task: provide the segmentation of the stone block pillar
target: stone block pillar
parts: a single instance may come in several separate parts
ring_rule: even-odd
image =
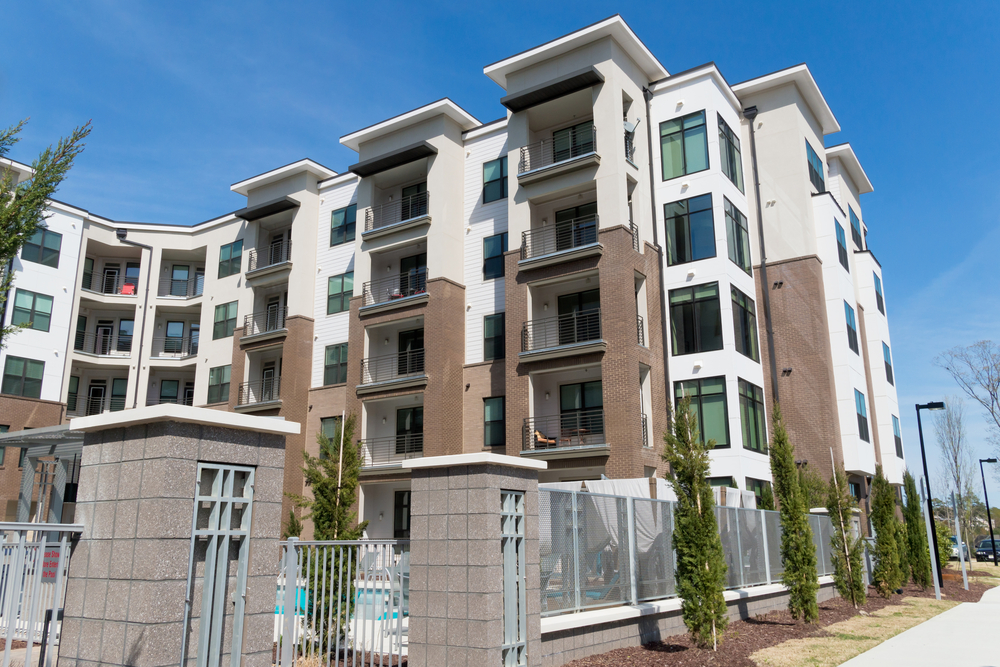
[[[74,419],[70,428],[85,431],[76,518],[85,528],[71,558],[58,665],[122,665],[155,667],[180,664],[183,649],[186,665],[209,664],[199,653],[200,621],[211,612],[202,608],[208,546],[214,538],[200,535],[192,540],[192,529],[210,527],[205,501],[198,503],[200,513],[195,523],[195,494],[208,495],[213,491],[198,484],[199,466],[240,466],[232,478],[253,479],[248,536],[230,537],[229,565],[209,571],[223,570],[223,588],[209,589],[225,594],[218,645],[219,667],[232,664],[234,613],[244,607],[239,667],[271,666],[275,590],[278,565],[285,435],[299,433],[298,423],[175,405],[162,405]],[[238,554],[246,548],[245,602],[237,604]],[[235,487],[231,496],[248,495]],[[212,477],[214,470],[202,473],[202,480]],[[238,518],[230,525],[240,527]]]
[[[541,665],[540,628],[540,586],[538,500],[538,471],[547,465],[543,462],[486,453],[414,459],[406,464],[411,470],[411,517],[410,530],[411,566],[408,664],[412,667],[500,667],[504,635],[504,569],[503,565],[501,499],[504,490],[524,493],[524,581],[527,623],[527,665],[534,667]]]

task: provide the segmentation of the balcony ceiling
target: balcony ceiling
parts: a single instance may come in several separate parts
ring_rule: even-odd
[[[294,199],[286,196],[260,204],[242,209],[234,213],[235,216],[248,221],[254,221],[279,213],[299,207],[300,203]]]
[[[422,141],[395,150],[378,157],[356,163],[349,167],[349,171],[363,177],[371,176],[436,154],[438,150],[426,141]]]
[[[604,82],[604,76],[592,65],[519,92],[503,97],[500,102],[514,113],[519,112],[571,94],[579,91],[588,90],[593,86]]]

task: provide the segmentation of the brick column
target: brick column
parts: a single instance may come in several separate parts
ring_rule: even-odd
[[[422,458],[406,462],[411,471],[411,573],[408,662],[411,667],[500,666],[503,637],[503,557],[501,553],[501,491],[521,491],[525,499],[525,579],[522,583],[526,590],[528,666],[541,666],[540,621],[540,584],[538,502],[538,471],[547,465],[543,462],[485,453],[451,456]]]

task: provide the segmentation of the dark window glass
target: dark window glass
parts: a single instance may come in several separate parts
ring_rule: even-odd
[[[715,440],[715,448],[726,448],[730,447],[728,417],[725,388],[725,376],[704,379],[675,382],[675,404],[685,397],[689,397],[691,406],[697,418],[700,442],[705,443]]]
[[[483,166],[483,202],[488,203],[507,198],[508,194],[508,185],[507,156],[484,163]]]
[[[862,237],[861,226],[860,220],[852,208],[849,205],[849,214],[852,233],[852,239],[856,247],[860,250],[864,250],[864,245]]]
[[[350,310],[350,299],[353,294],[353,272],[349,272],[344,274],[336,276],[331,276],[328,281],[328,291],[327,314],[333,314],[341,312],[346,312]]]
[[[505,358],[505,321],[504,312],[493,315],[484,316],[484,361]]]
[[[179,392],[179,380],[169,380],[165,379],[160,381],[160,392],[159,401],[161,404],[166,403],[176,404]]]
[[[16,289],[11,325],[26,325],[30,328],[42,331],[49,331],[53,301],[53,297],[20,289]]]
[[[660,130],[662,165],[662,178],[666,180],[708,169],[709,166],[705,112],[701,111],[661,123]]]
[[[238,302],[234,301],[226,304],[218,305],[215,309],[213,333],[213,340],[222,338],[232,336],[236,326]]]
[[[740,139],[725,122],[722,117],[718,115],[720,153],[722,171],[742,193],[744,191],[740,144]]]
[[[62,235],[53,231],[43,228],[38,228],[34,233],[23,245],[21,251],[21,259],[54,268],[58,268],[61,246]]]
[[[857,415],[860,438],[866,442],[870,442],[869,428],[868,424],[865,397],[861,392],[855,389],[855,394]]]
[[[838,254],[839,260],[845,270],[849,271],[849,257],[846,244],[846,235],[843,227],[839,222],[835,221],[836,235],[838,250]]]
[[[895,448],[896,454],[899,459],[904,457],[900,426],[898,418],[894,415],[892,415],[893,430],[894,432]]]
[[[396,410],[396,431],[395,454],[403,454],[422,451],[423,443],[422,435],[423,419],[423,406],[410,408],[401,408]]]
[[[503,233],[484,238],[484,250],[483,281],[503,277],[505,272],[504,267],[504,254],[508,248],[508,233]]]
[[[231,365],[224,366],[216,367],[210,369],[209,374],[208,395],[207,402],[210,404],[229,401],[230,385]]]
[[[67,397],[67,412],[75,412],[77,408],[78,395],[79,389],[79,376],[70,376]]]
[[[670,310],[672,349],[675,356],[723,349],[722,326],[718,282],[670,291]]]
[[[337,433],[341,418],[338,417],[321,418],[321,426],[320,430],[322,435],[326,437],[333,448],[338,448],[340,443],[337,437]],[[319,457],[322,461],[327,459],[327,450],[321,447],[319,453]]]
[[[889,384],[894,386],[894,380],[891,356],[891,354],[889,346],[883,342],[883,352],[886,377]]]
[[[410,535],[410,490],[400,490],[395,492],[394,497],[394,539],[409,539]]]
[[[708,480],[711,487],[724,487],[736,489],[737,487],[734,477],[728,476],[723,476],[721,477],[709,477]]]
[[[356,230],[356,203],[346,207],[332,212],[331,226],[330,247],[334,246],[355,240]]]
[[[348,343],[333,345],[325,347],[324,381],[324,385],[329,385],[343,383],[347,381],[348,356]]]
[[[597,242],[597,229],[598,225],[597,206],[596,202],[590,202],[574,207],[556,211],[555,216],[556,229],[555,236],[556,245],[555,250],[562,251]]]
[[[243,244],[243,240],[238,240],[230,244],[224,245],[220,247],[219,273],[219,278],[222,278],[241,273],[241,263]]]
[[[763,392],[761,388],[742,379],[738,379],[743,445],[745,449],[763,453],[767,453],[767,444],[765,423],[766,419]]]
[[[594,141],[593,122],[589,120],[582,123],[553,132],[553,162],[559,162],[592,152],[594,148]]]
[[[883,315],[885,314],[884,299],[882,288],[882,283],[880,278],[877,274],[873,272],[876,295],[876,300],[878,309]]]
[[[746,490],[754,492],[756,499],[756,506],[760,508],[765,490],[771,488],[771,483],[768,481],[746,477]]]
[[[17,357],[8,355],[5,362],[2,383],[0,387],[0,393],[31,398],[40,398],[42,379],[44,371],[44,362],[40,361]]]
[[[505,418],[504,414],[505,404],[505,397],[492,397],[484,399],[484,445],[488,447],[505,445]]]
[[[848,340],[849,346],[856,354],[860,354],[859,347],[856,321],[854,309],[845,301],[845,315],[846,319]]]
[[[736,347],[737,351],[759,363],[758,331],[756,321],[755,305],[753,300],[735,287],[731,287],[731,293],[733,305],[733,313]]]
[[[668,264],[674,265],[716,256],[715,237],[711,194],[696,197],[664,205],[664,217],[667,230]]]
[[[807,140],[806,143],[809,179],[819,192],[825,192],[824,170],[824,166],[822,161]]]
[[[747,218],[725,197],[724,203],[727,233],[728,251],[731,260],[748,274],[751,274],[751,258]]]

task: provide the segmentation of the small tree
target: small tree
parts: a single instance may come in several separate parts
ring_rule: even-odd
[[[938,547],[938,559],[939,571],[943,572],[950,560],[952,547],[950,530],[947,526],[945,522],[935,522]]]
[[[895,494],[888,480],[884,477],[881,465],[877,465],[875,478],[872,483],[872,497],[871,520],[875,535],[874,555],[876,562],[872,575],[872,582],[879,594],[887,598],[902,584],[902,572],[900,566],[900,553],[897,537],[895,509]]]
[[[817,557],[804,496],[799,486],[799,477],[794,460],[794,448],[790,441],[781,416],[780,407],[775,403],[773,413],[772,442],[770,446],[770,462],[779,509],[782,532],[780,554],[784,569],[782,582],[789,590],[789,611],[793,619],[801,618],[806,622],[812,622],[818,619],[817,593],[818,589]]]
[[[288,519],[283,528],[282,535],[282,539],[286,540],[290,537],[300,537],[303,527],[301,522],[295,514],[294,510],[290,510]]]
[[[710,464],[707,451],[716,445],[713,439],[704,444],[699,436],[696,416],[690,409],[690,400],[684,397],[670,419],[670,427],[664,436],[665,445],[662,456],[670,465],[668,479],[678,498],[673,535],[673,542],[677,557],[676,573],[678,594],[682,599],[682,611],[684,622],[695,642],[702,646],[711,645],[716,651],[722,634],[728,625],[727,606],[723,595],[727,569],[716,519],[712,490],[707,478]]]
[[[775,505],[773,492],[771,487],[769,484],[764,486],[761,495],[761,499],[758,505],[758,509],[773,511],[775,510]]]
[[[828,484],[815,469],[805,463],[797,468],[799,487],[802,493],[803,502],[806,512],[814,508],[823,507],[826,505],[828,490]]]
[[[913,583],[925,589],[931,584],[931,568],[930,553],[927,542],[925,522],[922,515],[921,505],[913,476],[907,469],[904,474],[904,489],[906,500],[903,510],[907,541],[907,554]]]
[[[911,572],[907,530],[904,522],[895,517],[893,522],[896,533],[896,542],[899,556],[898,557],[899,568],[898,579],[898,588],[904,585],[910,580]]]
[[[826,506],[833,525],[833,533],[831,539],[831,549],[835,584],[840,596],[851,602],[856,609],[866,603],[866,593],[862,562],[862,537],[852,535],[850,524],[856,505],[855,499],[851,496],[845,474],[841,468],[837,466],[830,481]]]

